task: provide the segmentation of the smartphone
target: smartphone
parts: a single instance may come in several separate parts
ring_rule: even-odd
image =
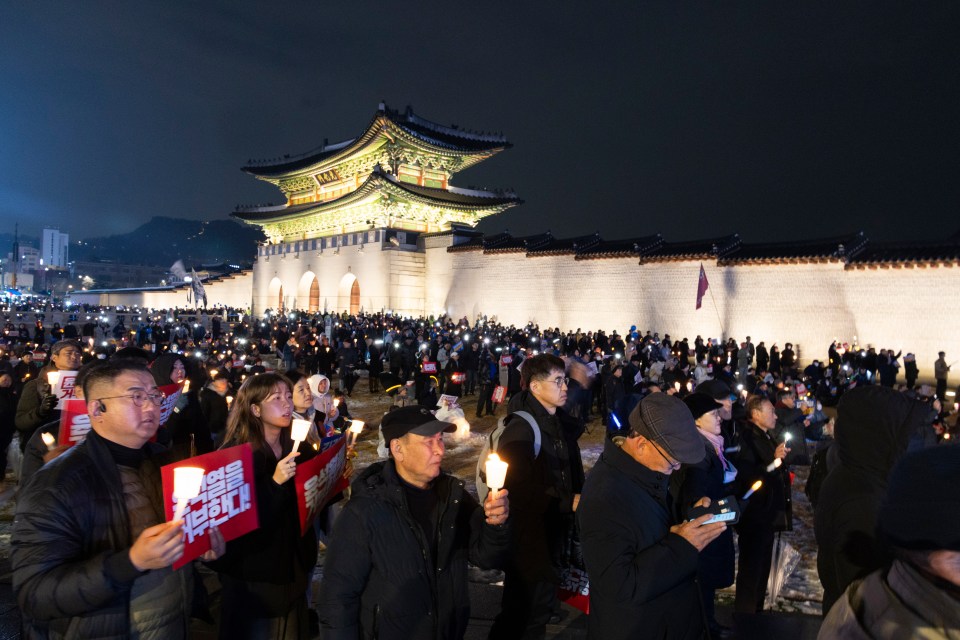
[[[694,507],[688,515],[688,520],[692,521],[706,514],[713,514],[713,517],[702,524],[711,524],[717,522],[723,522],[729,525],[736,524],[739,520],[741,510],[736,498],[732,494],[722,499],[713,501],[709,507]]]

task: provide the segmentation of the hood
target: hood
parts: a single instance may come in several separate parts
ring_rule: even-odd
[[[314,374],[308,378],[308,384],[312,394],[316,397],[320,397],[326,394],[321,394],[318,389],[321,381],[327,381],[327,393],[329,392],[330,386],[330,381],[326,376],[319,374]]]
[[[853,389],[843,395],[838,405],[838,415],[835,428],[835,439],[840,462],[846,467],[875,477],[885,484],[888,476],[895,463],[906,451],[911,438],[920,435],[932,416],[931,406],[888,388],[877,386],[866,386]]]
[[[181,354],[168,354],[159,355],[150,366],[150,371],[157,385],[162,386],[173,384],[170,375],[173,367],[176,361],[181,361],[188,372],[188,362]]]

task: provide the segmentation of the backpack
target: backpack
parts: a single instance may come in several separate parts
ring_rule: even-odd
[[[534,458],[538,458],[541,447],[541,432],[539,426],[534,418],[530,413],[523,411],[516,411],[505,416],[498,421],[498,425],[489,435],[481,450],[476,467],[476,488],[478,497],[483,503],[489,491],[486,481],[485,463],[489,455],[497,452],[500,440],[505,430],[508,417],[515,415],[521,417],[530,425],[534,438]]]

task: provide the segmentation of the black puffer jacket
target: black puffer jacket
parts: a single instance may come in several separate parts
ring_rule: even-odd
[[[26,638],[124,638],[130,635],[130,594],[135,580],[142,575],[130,562],[131,531],[119,471],[101,437],[92,430],[85,440],[39,470],[19,499],[13,529],[11,552],[14,588],[23,617]],[[142,477],[155,504],[162,499],[159,466],[163,461],[151,456],[143,462]],[[182,610],[186,629],[190,587],[187,576],[183,576]],[[159,455],[156,447],[148,445],[153,456]]]
[[[577,513],[584,559],[591,583],[591,612],[589,617],[588,638],[602,640],[649,638],[700,639],[703,635],[703,618],[695,579],[698,566],[698,550],[680,536],[669,531],[674,523],[668,493],[668,477],[649,469],[637,462],[608,439],[602,455],[588,476]]]
[[[551,416],[528,390],[514,396],[508,405],[510,412],[523,411],[530,413],[539,425],[541,434],[540,456],[534,457],[534,433],[526,420],[518,416],[509,416],[498,446],[498,455],[510,465],[504,486],[510,493],[513,539],[511,568],[516,570],[524,581],[558,582],[556,569],[568,533],[573,524],[573,498],[582,491],[584,478],[581,454],[577,441],[584,429],[560,408]]]
[[[876,537],[875,526],[881,502],[886,494],[889,474],[897,460],[905,454],[912,439],[921,437],[930,426],[935,413],[931,406],[885,387],[870,386],[856,388],[846,393],[839,404],[835,433],[835,461],[831,461],[830,470],[821,487],[815,515],[815,531],[818,548],[817,566],[820,580],[824,588],[823,611],[827,612],[853,581],[888,565],[892,560],[892,553]]]
[[[438,545],[434,567],[420,527],[410,515],[394,462],[390,460],[372,465],[352,484],[353,495],[337,521],[328,552],[317,606],[324,639],[377,638],[381,640],[434,640],[463,638],[469,617],[467,561],[484,568],[499,567],[509,544],[509,527],[486,525],[481,505],[464,489],[463,481],[443,473],[434,481],[439,495]]]
[[[767,472],[768,467],[774,460],[778,442],[773,439],[772,432],[765,432],[754,424],[748,422],[740,432],[740,450],[736,463],[738,474],[734,484],[736,488],[735,495],[740,496],[744,495],[755,481],[762,480],[763,484],[742,506],[743,510],[740,521],[736,527],[738,531],[745,529],[756,531],[783,531],[792,529],[792,500],[788,468],[786,464]]]

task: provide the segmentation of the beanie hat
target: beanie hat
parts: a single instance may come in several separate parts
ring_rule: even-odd
[[[664,393],[654,393],[647,396],[634,408],[629,417],[629,424],[631,429],[662,447],[670,456],[680,463],[695,464],[703,460],[706,454],[703,443],[695,424],[692,414],[682,400]]]
[[[891,545],[905,549],[931,551],[936,550],[960,551],[960,497],[956,489],[960,484],[960,446],[941,445],[908,454],[900,460],[891,473],[887,495],[881,507],[878,519],[878,533]]]
[[[721,403],[716,402],[713,398],[705,393],[697,392],[684,397],[683,401],[691,412],[695,421],[708,412],[724,407]]]

